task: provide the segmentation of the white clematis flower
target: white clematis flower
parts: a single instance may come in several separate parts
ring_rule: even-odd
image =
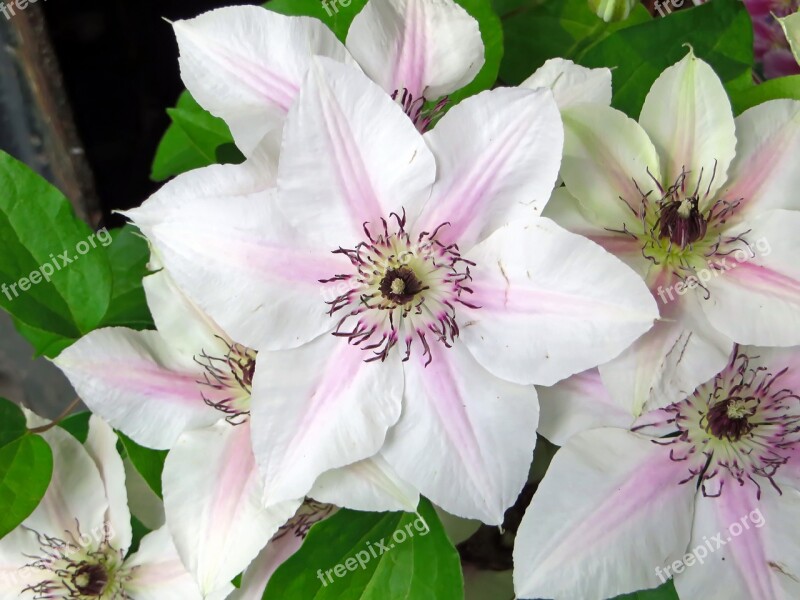
[[[180,53],[181,74],[187,88],[202,106],[228,123],[238,148],[249,157],[266,134],[282,127],[313,57],[317,55],[360,66],[364,72],[397,100],[420,129],[428,127],[447,101],[439,102],[432,111],[425,108],[426,102],[437,100],[463,87],[473,79],[484,63],[484,49],[477,21],[452,0],[370,0],[355,18],[349,30],[345,47],[324,24],[314,18],[285,16],[258,7],[242,6],[217,9],[188,20],[174,22]]]
[[[519,87],[533,89],[544,87],[552,89],[555,100],[561,111],[577,104],[602,104],[610,107],[612,99],[612,77],[611,70],[607,68],[598,68],[592,69],[580,66],[569,60],[558,58],[548,60],[528,78],[521,83]]]
[[[29,518],[0,541],[0,600],[50,599],[105,600],[134,598],[138,600],[189,600],[202,598],[196,584],[181,562],[166,527],[145,535],[136,553],[128,554],[132,537],[123,463],[116,449],[117,437],[106,423],[94,416],[90,420],[89,435],[84,446],[63,429],[55,427],[42,434],[52,449],[54,463],[53,478],[41,503]]]
[[[163,474],[164,503],[167,523],[183,561],[197,579],[205,596],[230,592],[230,580],[243,571],[300,506],[302,496],[266,508],[263,500],[264,484],[258,472],[251,443],[250,414],[252,405],[269,399],[252,391],[257,352],[236,342],[182,294],[164,269],[143,279],[148,303],[158,331],[137,331],[121,328],[102,329],[89,334],[64,351],[55,361],[91,409],[141,445],[156,448],[170,448]],[[371,460],[331,472],[312,492],[323,499],[340,500],[340,480],[352,484],[351,507],[385,510],[415,510],[419,494],[397,478],[386,464]]]
[[[524,484],[532,455],[538,408],[532,383],[551,383],[615,356],[652,325],[656,306],[636,275],[596,245],[535,216],[549,196],[558,170],[562,134],[558,110],[548,90],[499,89],[474,96],[449,111],[432,131],[422,136],[386,93],[354,68],[317,58],[285,125],[275,189],[262,177],[270,168],[259,151],[244,165],[213,166],[179,177],[129,215],[150,239],[180,286],[241,343],[260,351],[252,391],[270,401],[252,404],[253,444],[271,503],[303,496],[331,470],[376,456],[416,489],[451,513],[499,524]]]
[[[798,63],[800,63],[800,12],[795,13],[779,19],[777,19],[782,27],[788,41],[793,54]]]
[[[564,447],[558,451],[519,528],[514,552],[516,593],[519,598],[600,599],[658,586],[673,577],[680,598],[748,598],[788,600],[800,597],[800,519],[800,350],[735,347],[726,367],[682,401],[645,414],[632,426],[620,426],[599,409],[608,404],[602,386],[583,385],[585,408],[573,408],[583,413],[584,425],[578,428],[557,403],[574,395],[574,388],[555,385],[553,402],[543,403],[543,413],[551,412],[548,435],[566,440]],[[585,410],[595,400],[599,410]]]
[[[571,230],[589,237],[639,271],[659,303],[662,320],[619,358],[601,367],[601,376],[614,397],[626,402],[630,412],[638,416],[646,405],[659,408],[679,399],[724,367],[734,342],[781,346],[800,344],[800,274],[795,256],[800,249],[793,232],[800,224],[796,191],[800,185],[800,172],[791,162],[800,150],[800,102],[778,99],[750,109],[734,120],[722,83],[710,67],[690,52],[682,61],[665,71],[649,90],[638,124],[615,109],[599,105],[576,105],[563,111],[566,132],[565,153],[561,173],[567,189],[558,189],[545,214]]]

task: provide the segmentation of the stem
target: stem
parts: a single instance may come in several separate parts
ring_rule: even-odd
[[[47,431],[56,426],[73,411],[80,402],[81,400],[77,396],[61,414],[57,419],[46,425],[35,428],[29,430],[30,433],[42,433]]]

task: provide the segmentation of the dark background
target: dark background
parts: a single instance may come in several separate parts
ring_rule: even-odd
[[[158,186],[149,179],[150,167],[158,143],[169,123],[166,108],[173,106],[182,89],[177,60],[177,46],[171,26],[164,19],[172,21],[196,16],[205,11],[232,3],[218,0],[48,0],[40,3],[63,77],[64,86],[95,182],[104,224],[121,225],[123,219],[109,215],[111,210],[129,208],[141,204]]]

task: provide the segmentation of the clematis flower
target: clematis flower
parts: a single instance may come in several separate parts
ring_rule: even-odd
[[[551,89],[559,109],[563,110],[577,104],[594,103],[610,106],[612,99],[612,75],[609,68],[598,68],[592,69],[577,65],[568,59],[554,58],[548,60],[528,78],[521,83],[519,87],[530,89],[535,89],[543,87]]]
[[[546,435],[564,439],[520,526],[514,552],[516,594],[520,598],[565,598],[600,599],[658,586],[672,577],[680,598],[743,598],[787,600],[800,597],[800,547],[797,527],[800,505],[800,350],[735,346],[726,367],[684,399],[665,408],[645,413],[634,425],[621,426],[603,410],[609,391],[597,385],[583,385],[583,403],[597,407],[581,411],[583,423],[579,428],[557,401],[566,398],[577,411],[575,387],[554,386],[552,401],[543,402],[543,413],[551,412]]]
[[[800,172],[791,165],[800,147],[800,102],[775,100],[752,108],[734,120],[723,86],[710,67],[691,53],[664,72],[649,90],[638,124],[615,109],[593,103],[562,110],[566,131],[565,154],[561,171],[566,187],[556,191],[544,214],[575,232],[584,234],[621,258],[642,276],[660,305],[661,321],[618,358],[599,369],[613,396],[627,402],[630,414],[639,415],[645,406],[662,407],[678,400],[724,367],[734,342],[780,346],[800,345],[800,275],[793,257],[800,249],[792,232],[800,223],[796,190],[800,182]]]
[[[778,19],[781,26],[788,41],[795,60],[800,65],[800,9],[799,11]]]
[[[258,7],[242,6],[216,9],[189,20],[175,22],[174,27],[180,51],[181,74],[186,87],[205,109],[226,121],[240,150],[249,157],[267,132],[281,129],[313,56],[320,55],[359,67],[402,105],[407,114],[421,130],[427,128],[447,104],[447,95],[468,84],[484,64],[484,48],[477,21],[452,0],[370,0],[352,22],[344,46],[320,20],[307,17],[288,17]]]
[[[52,480],[40,505],[19,527],[0,540],[0,597],[4,600],[64,599],[89,600],[132,598],[139,600],[198,600],[202,597],[193,579],[183,566],[165,526],[146,535],[135,553],[128,553],[132,537],[123,463],[116,449],[117,437],[103,421],[93,415],[86,444],[82,445],[66,431],[56,427],[42,434],[52,449],[54,464]]]
[[[171,449],[164,466],[163,485],[166,520],[182,559],[199,583],[205,597],[229,593],[231,580],[246,568],[303,502],[302,496],[266,508],[263,501],[264,483],[258,473],[251,444],[250,417],[252,405],[269,399],[252,391],[253,376],[258,357],[255,351],[234,341],[177,288],[164,269],[143,279],[148,303],[158,331],[136,331],[123,328],[108,328],[92,332],[67,349],[55,360],[88,406],[135,441],[150,448]],[[334,471],[311,492],[320,499],[362,509],[415,510],[419,493],[397,479],[385,463],[372,461]],[[346,499],[338,497],[343,485],[351,486]]]
[[[270,400],[252,405],[252,442],[271,503],[304,496],[332,470],[373,457],[381,458],[403,480],[449,512],[498,524],[524,484],[532,455],[538,408],[532,382],[551,383],[616,355],[652,325],[656,305],[636,276],[596,245],[535,216],[548,197],[557,173],[562,134],[558,110],[548,90],[501,89],[476,95],[453,108],[423,137],[386,93],[354,68],[319,57],[313,64],[284,129],[275,188],[258,179],[271,168],[259,151],[244,165],[214,166],[179,176],[139,208],[127,213],[150,239],[181,288],[240,342],[259,351],[252,392]]]

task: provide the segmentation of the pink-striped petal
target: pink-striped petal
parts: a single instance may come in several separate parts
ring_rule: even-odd
[[[224,589],[234,577],[245,569],[282,525],[290,518],[301,504],[301,500],[285,502],[266,508],[262,502],[264,485],[259,475],[251,445],[250,423],[246,422],[237,426],[221,421],[212,427],[188,432],[181,436],[168,456],[163,474],[165,507],[168,526],[182,560],[197,581],[204,596]]]
[[[712,325],[721,332],[739,343],[766,346],[792,346],[800,344],[800,265],[796,259],[800,248],[796,232],[800,226],[800,211],[772,210],[724,235],[735,236],[740,233],[750,241],[748,248],[735,252],[727,261],[729,268],[708,282],[710,298],[702,304],[704,311]]]
[[[669,563],[683,555],[690,538],[695,487],[690,483],[678,484],[685,476],[685,465],[670,459],[669,452],[649,439],[623,430],[609,428],[592,430],[576,435],[557,453],[537,491],[517,533],[514,552],[515,588],[518,598],[580,598],[584,600],[599,600],[661,585],[655,567]]]
[[[500,229],[465,256],[473,262],[470,303],[480,307],[459,309],[459,323],[462,339],[479,362],[496,376],[522,384],[534,383],[548,385],[614,358],[651,327],[658,315],[656,304],[642,280],[616,258],[588,240],[562,229],[547,218],[535,217],[526,221],[517,221]]]
[[[237,6],[213,10],[190,20],[178,21],[173,24],[180,51],[180,64],[183,81],[196,100],[206,109],[227,122],[237,144],[244,154],[249,156],[267,132],[281,128],[289,110],[295,100],[312,57],[316,55],[327,56],[339,61],[352,62],[348,52],[328,28],[316,19],[305,17],[287,17],[259,7]]]
[[[514,503],[527,478],[536,438],[535,431],[538,418],[538,406],[534,386],[522,386],[498,379],[482,368],[462,344],[456,343],[450,350],[439,344],[431,344],[431,363],[425,366],[427,358],[415,353],[405,365],[406,386],[402,416],[388,436],[382,453],[398,474],[440,507],[457,516],[479,519],[488,524],[501,524],[505,510]]]
[[[387,431],[400,417],[403,383],[400,353],[391,352],[385,362],[364,362],[371,354],[332,335],[325,335],[295,350],[259,354],[260,363],[253,384],[252,422],[254,451],[267,486],[266,495],[268,504],[301,497],[308,493],[319,476],[327,471],[373,456],[383,444]]]
[[[675,577],[675,586],[681,598],[717,597],[722,598],[745,598],[757,600],[793,600],[800,597],[800,546],[795,525],[800,521],[800,492],[791,488],[784,489],[781,495],[768,486],[762,490],[761,500],[757,500],[751,486],[734,485],[724,487],[721,495],[717,498],[698,496],[691,542],[687,554],[695,557],[693,564],[686,566]]]
[[[170,182],[140,207],[127,213],[153,244],[155,253],[182,290],[229,335],[237,342],[257,350],[298,346],[332,327],[319,280],[340,272],[351,264],[331,254],[332,247],[319,248],[315,239],[291,228],[281,214],[274,196],[274,176],[265,160],[258,156],[241,165],[217,165],[185,174]]]
[[[484,64],[484,48],[477,21],[452,0],[375,0],[368,3],[353,21],[347,35],[347,47],[368,75],[389,93],[405,89],[416,99],[423,97],[433,100],[458,90],[472,80]]]
[[[382,90],[362,73],[351,67],[321,58],[314,60],[295,106],[290,113],[281,149],[278,184],[280,204],[290,223],[307,236],[311,236],[330,252],[340,247],[351,247],[365,239],[363,227],[365,221],[376,226],[392,212],[400,213],[405,210],[412,222],[427,199],[436,173],[435,162],[422,137],[400,107]]]
[[[540,416],[538,432],[554,444],[562,447],[569,438],[583,431],[603,427],[629,428],[635,418],[627,408],[611,396],[603,383],[598,370],[592,369],[568,378],[550,387],[537,386],[540,406]]]
[[[457,243],[463,253],[509,221],[541,211],[551,194],[557,176],[563,142],[563,130],[559,113],[551,92],[543,89],[531,90],[512,88],[501,88],[481,93],[462,102],[447,113],[425,139],[436,157],[439,176],[417,230],[432,231],[447,221],[450,225],[442,229],[437,238],[444,243]]]
[[[184,430],[210,425],[222,416],[203,401],[203,393],[212,398],[213,390],[199,383],[202,379],[202,367],[193,362],[193,357],[174,353],[156,331],[135,331],[122,328],[107,328],[92,332],[62,352],[54,361],[65,374],[87,406],[110,424],[141,444],[151,448],[169,448]]]
[[[750,216],[772,209],[800,209],[800,199],[796,191],[800,186],[800,169],[796,168],[796,158],[800,152],[800,102],[782,99],[769,101],[747,110],[736,119],[737,148],[736,157],[731,166],[728,185],[721,191],[720,198],[731,202],[740,201],[737,212]]]

